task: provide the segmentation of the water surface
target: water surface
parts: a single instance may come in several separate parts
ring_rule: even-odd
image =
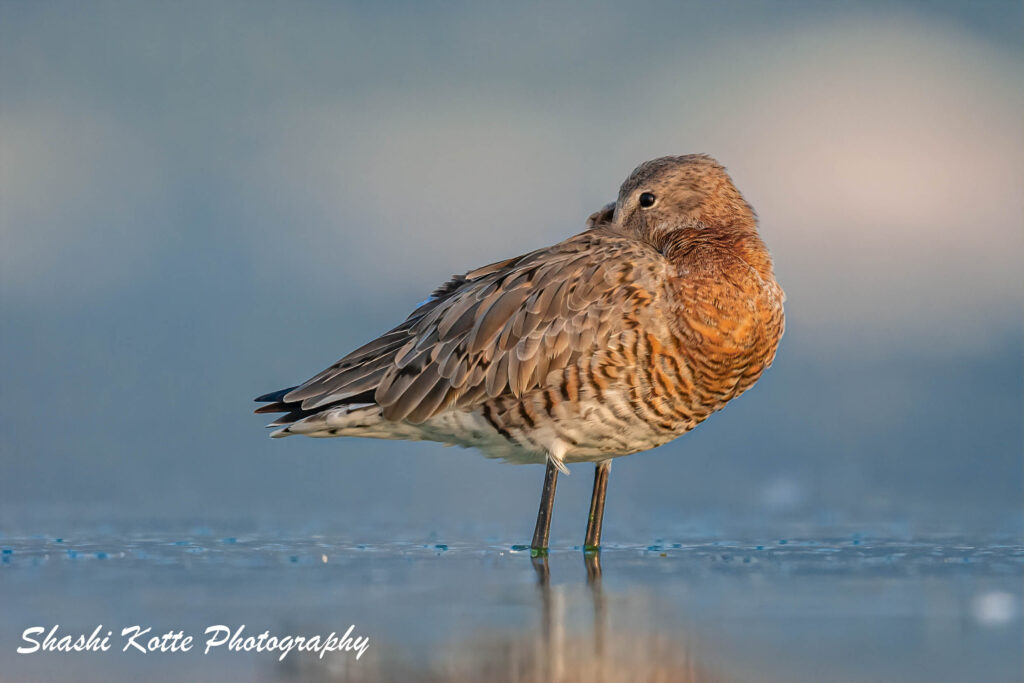
[[[430,541],[366,545],[334,537],[222,536],[206,529],[178,536],[0,537],[0,676],[3,680],[144,681],[464,680],[853,681],[1009,681],[1021,679],[1023,547],[1018,544],[956,540],[909,542],[853,537],[825,539],[763,539],[750,542],[658,539],[647,545],[606,547],[597,561],[587,561],[577,548],[555,548],[544,562],[508,544]],[[201,641],[208,625],[245,626],[245,634],[342,634],[350,627],[371,641],[364,655],[329,653],[246,653],[200,650],[173,654],[121,652],[117,636],[109,653],[14,654],[25,628],[56,625],[66,634],[90,633],[99,624],[114,631],[137,624],[159,633],[179,629]]]

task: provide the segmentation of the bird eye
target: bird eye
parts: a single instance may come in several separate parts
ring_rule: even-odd
[[[647,192],[643,192],[639,197],[639,205],[643,208],[649,208],[655,204],[656,198],[654,194]]]

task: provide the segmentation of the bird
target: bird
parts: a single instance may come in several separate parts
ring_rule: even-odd
[[[772,257],[759,234],[756,214],[720,163],[704,153],[661,157],[641,163],[621,185],[616,200],[587,217],[583,231],[556,244],[451,277],[394,328],[354,350],[304,383],[259,396],[257,413],[281,413],[270,436],[349,437],[432,441],[478,449],[486,456],[520,464],[547,465],[531,548],[533,556],[546,555],[558,476],[574,463],[594,462],[594,484],[583,547],[586,552],[600,551],[606,492],[612,459],[658,447],[688,432],[752,386],[772,363],[785,328],[783,291],[774,276]]]

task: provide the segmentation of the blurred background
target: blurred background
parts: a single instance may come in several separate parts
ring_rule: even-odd
[[[694,432],[658,450],[615,462],[604,538],[625,544],[674,535],[780,535],[845,530],[892,534],[1019,535],[1024,473],[1023,193],[1024,161],[1024,6],[1019,2],[906,2],[597,2],[586,10],[553,4],[409,3],[0,3],[0,415],[0,527],[8,533],[56,533],[79,525],[121,530],[182,526],[340,532],[367,542],[406,538],[528,540],[540,491],[542,468],[503,465],[467,451],[419,443],[267,438],[251,398],[305,379],[395,323],[448,276],[576,234],[640,161],[667,154],[707,152],[725,164],[757,212],[787,297],[787,331],[774,366],[754,389]],[[581,541],[592,468],[578,465],[561,485],[552,534],[555,545]]]

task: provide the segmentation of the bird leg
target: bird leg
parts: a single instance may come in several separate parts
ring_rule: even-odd
[[[607,485],[612,460],[606,460],[596,464],[592,496],[584,545],[584,552],[596,552],[600,550],[603,517]]]
[[[531,547],[531,555],[536,556],[542,556],[547,554],[551,518],[557,483],[558,469],[550,457],[547,462],[544,482],[534,535]]]

